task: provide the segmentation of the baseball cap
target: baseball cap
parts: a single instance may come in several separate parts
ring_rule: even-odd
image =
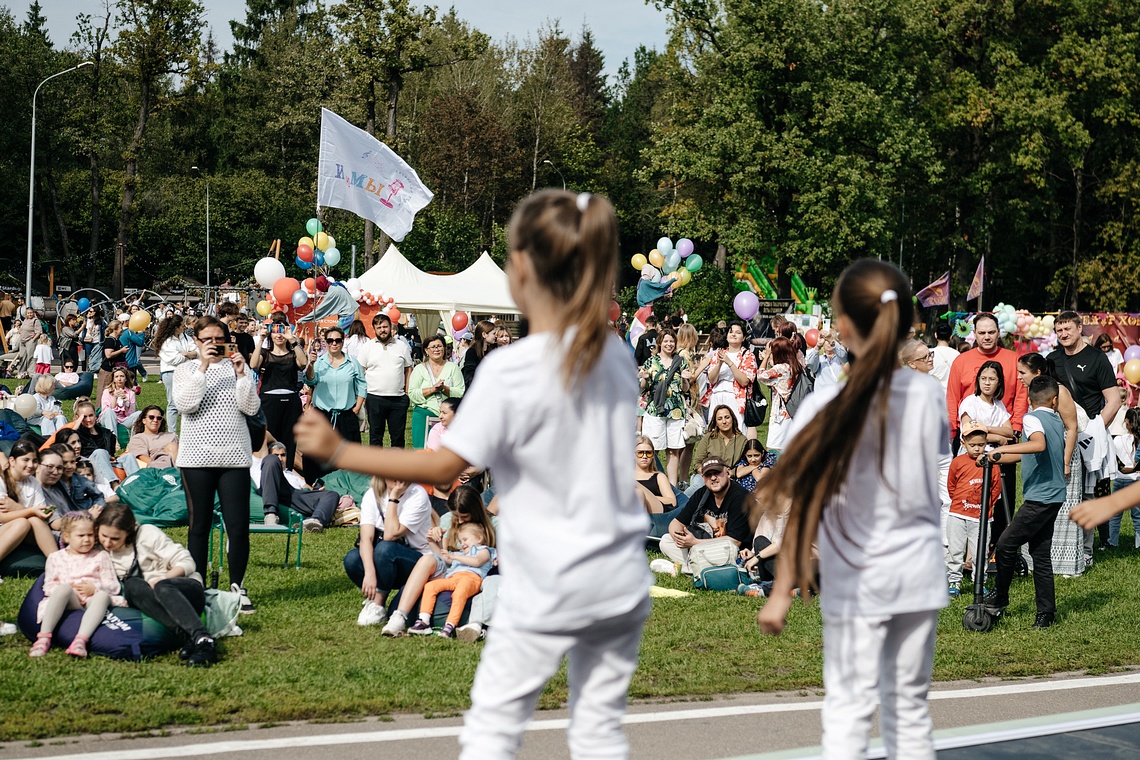
[[[727,465],[723,459],[714,455],[703,460],[699,468],[700,475],[704,475],[711,470],[726,469]]]
[[[976,421],[968,421],[970,422],[963,423],[961,427],[960,437],[964,440],[971,435],[988,435],[988,430],[986,426]]]

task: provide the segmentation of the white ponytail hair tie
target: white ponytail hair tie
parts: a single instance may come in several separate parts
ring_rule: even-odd
[[[881,294],[880,299],[880,303],[885,304],[897,300],[898,296],[896,291],[892,289],[887,289]]]
[[[591,197],[591,193],[587,192],[581,192],[576,199],[576,206],[581,213],[585,213],[587,209]]]

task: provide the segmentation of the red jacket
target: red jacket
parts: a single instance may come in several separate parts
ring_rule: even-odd
[[[976,461],[967,454],[961,454],[952,461],[948,475],[947,486],[951,501],[949,514],[977,521],[981,515],[982,487],[982,468],[977,465]],[[995,470],[992,478],[988,517],[992,518],[994,507],[1001,493],[1001,480]]]
[[[985,356],[977,347],[959,355],[951,365],[947,387],[947,406],[951,438],[956,434],[960,426],[958,411],[961,400],[974,393],[976,377],[981,365],[987,361],[996,360],[1003,366],[1004,394],[1001,400],[1011,416],[1011,425],[1015,431],[1022,431],[1022,418],[1028,410],[1027,390],[1018,377],[1017,366],[1018,355],[1014,351],[999,347],[994,355]]]

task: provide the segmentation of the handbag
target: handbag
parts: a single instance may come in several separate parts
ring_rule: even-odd
[[[684,439],[686,444],[690,444],[694,443],[702,437],[707,432],[707,425],[703,416],[698,408],[690,407],[685,417],[683,431]]]
[[[735,542],[727,536],[699,542],[689,549],[689,564],[693,573],[693,583],[696,588],[714,591],[735,591],[740,581],[741,571],[736,562],[739,550]]]
[[[768,402],[759,387],[758,381],[754,381],[751,391],[745,401],[744,418],[743,416],[744,425],[748,427],[757,427],[764,424],[766,420],[769,406]]]

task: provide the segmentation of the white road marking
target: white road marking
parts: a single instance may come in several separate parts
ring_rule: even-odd
[[[223,754],[306,747],[395,742],[457,737],[461,730],[461,725],[423,728],[386,730],[254,740],[235,740],[129,750],[119,750],[50,756],[57,760],[157,760],[163,758],[194,757]],[[935,701],[1068,690],[1140,683],[1140,672],[1125,675],[1048,681],[1035,681],[930,692],[929,699]],[[756,715],[819,710],[823,704],[821,700],[780,704],[748,705],[723,705],[705,708],[627,714],[623,722],[628,725],[685,720],[704,720],[747,715]],[[528,732],[564,730],[569,726],[569,719],[534,720],[527,728]],[[30,757],[15,760],[35,760]]]

